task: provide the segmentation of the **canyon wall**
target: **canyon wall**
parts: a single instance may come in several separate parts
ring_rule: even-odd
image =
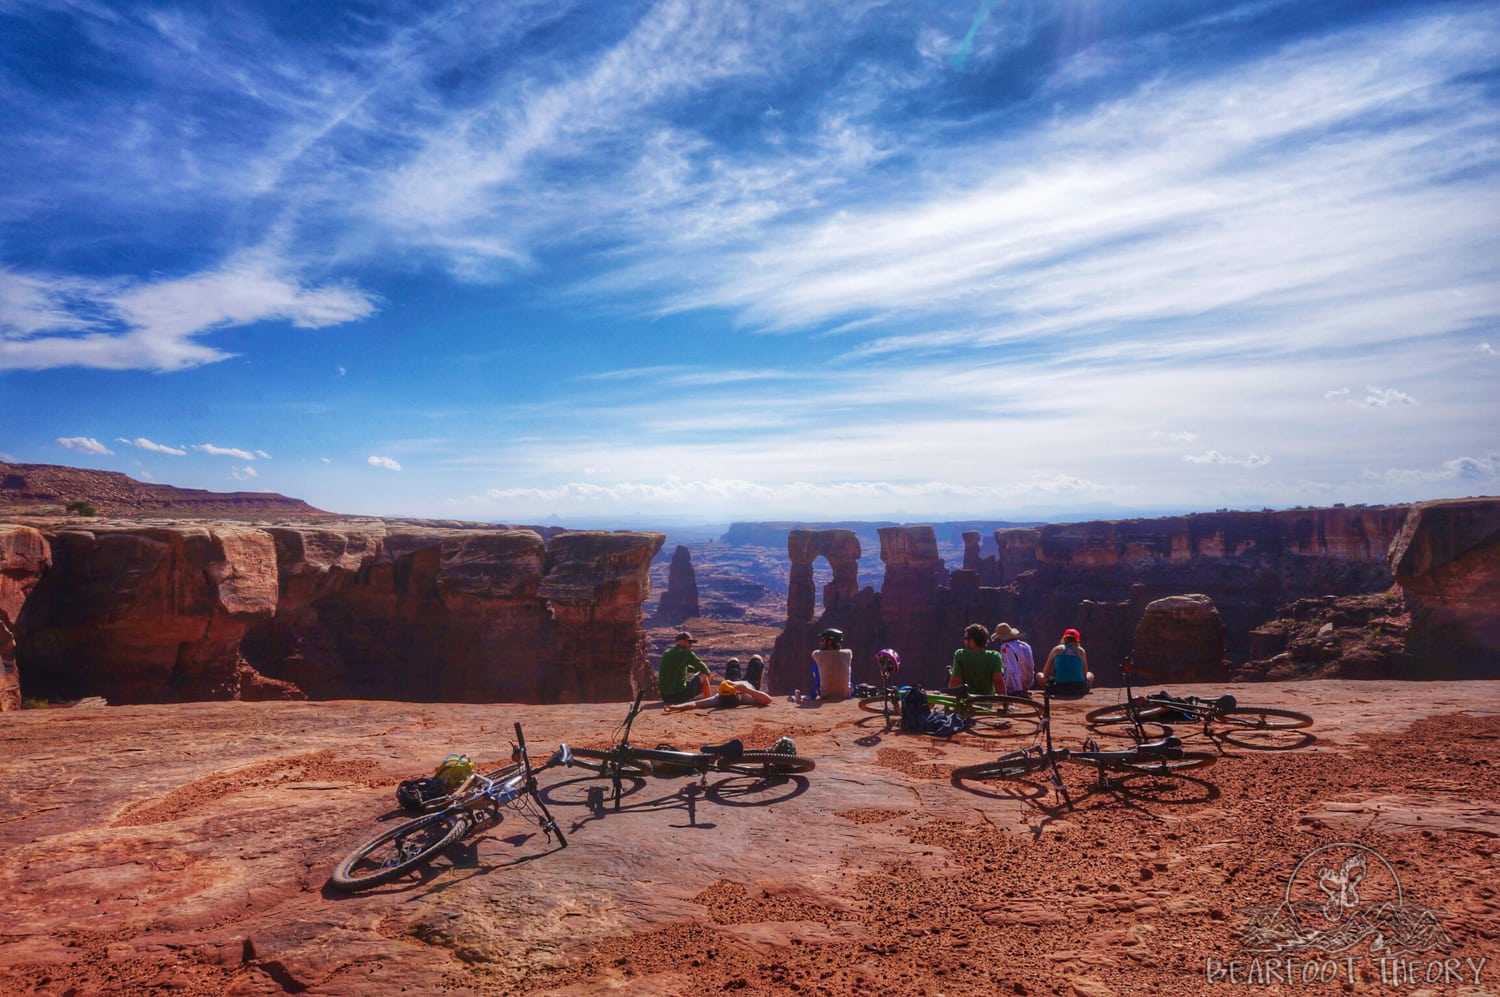
[[[937,539],[931,526],[885,527],[879,531],[886,574],[881,590],[847,594],[815,620],[807,598],[788,605],[788,619],[772,665],[776,692],[805,685],[811,635],[826,625],[840,626],[854,651],[856,680],[873,681],[872,652],[882,646],[896,647],[903,659],[903,680],[941,686],[965,624],[1007,622],[1023,630],[1040,663],[1066,627],[1080,629],[1100,684],[1117,683],[1122,659],[1134,655],[1144,680],[1213,680],[1252,656],[1255,629],[1288,604],[1314,597],[1386,592],[1398,578],[1411,586],[1416,677],[1454,677],[1454,654],[1465,654],[1495,674],[1496,613],[1495,526],[1500,500],[1417,505],[1409,523],[1407,506],[1209,513],[1158,519],[1079,523],[995,530],[997,555],[980,557],[980,533],[966,531],[963,568],[947,571],[937,556]],[[808,541],[788,538],[793,583],[811,571]],[[1392,546],[1405,525],[1415,531],[1398,563]]]
[[[515,701],[543,703],[622,700],[650,676],[640,610],[649,590],[648,566],[665,538],[655,533],[558,533],[548,542],[531,530],[410,528],[366,521],[351,525],[255,527],[224,524],[40,529],[0,526],[0,656],[28,696],[59,700],[101,695],[114,704],[232,698],[378,698],[423,701]]]

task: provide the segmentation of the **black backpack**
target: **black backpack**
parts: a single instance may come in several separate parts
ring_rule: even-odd
[[[917,687],[911,687],[906,692],[902,700],[902,710],[901,729],[907,731],[922,732],[931,708],[924,691]]]
[[[425,811],[432,802],[448,795],[448,786],[441,780],[434,777],[422,777],[403,781],[399,784],[396,791],[396,798],[403,809],[409,812],[418,813]]]

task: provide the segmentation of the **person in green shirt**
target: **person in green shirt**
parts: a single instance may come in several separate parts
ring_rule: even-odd
[[[712,692],[712,682],[708,666],[691,650],[695,640],[689,631],[681,631],[676,635],[674,646],[666,650],[661,657],[658,674],[658,688],[663,702],[669,704],[681,703],[710,696]]]
[[[997,652],[986,649],[989,639],[989,629],[982,624],[974,623],[966,627],[964,634],[964,647],[955,651],[950,671],[949,688],[965,684],[973,695],[993,695],[996,691],[996,676],[1001,676],[1002,689],[1004,664],[1002,656]]]

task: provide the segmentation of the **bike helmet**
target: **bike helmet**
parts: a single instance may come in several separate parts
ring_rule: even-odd
[[[883,670],[893,674],[899,671],[900,663],[899,654],[892,648],[882,648],[876,652],[875,657],[876,662]]]
[[[435,772],[434,778],[443,784],[447,792],[452,792],[474,774],[475,767],[467,755],[451,754],[446,756]]]
[[[818,636],[821,641],[830,641],[837,645],[842,645],[844,635],[842,630],[834,628],[827,628],[820,632]]]

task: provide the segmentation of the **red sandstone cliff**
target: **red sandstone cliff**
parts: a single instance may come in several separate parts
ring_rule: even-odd
[[[100,695],[115,703],[237,698],[382,698],[412,700],[558,702],[627,699],[633,684],[648,678],[640,610],[649,588],[647,567],[665,538],[651,533],[560,533],[548,545],[537,533],[524,530],[399,529],[368,522],[341,526],[257,528],[225,524],[189,526],[0,527],[0,657],[28,695],[64,700]]]
[[[1256,629],[1299,600],[1381,593],[1400,580],[1414,606],[1410,677],[1438,678],[1500,673],[1500,610],[1496,607],[1499,499],[1413,506],[1367,507],[1203,514],[1160,519],[1066,524],[996,530],[998,556],[979,557],[980,534],[967,531],[964,569],[944,569],[932,526],[888,527],[879,530],[886,579],[879,592],[830,585],[823,614],[815,619],[811,577],[816,557],[826,558],[836,577],[852,578],[859,542],[849,529],[795,530],[788,539],[793,597],[771,669],[779,692],[804,683],[813,634],[824,625],[840,626],[855,654],[856,679],[873,680],[872,652],[888,644],[902,653],[903,680],[940,686],[965,624],[1008,622],[1024,630],[1040,661],[1066,627],[1080,628],[1100,683],[1114,684],[1123,658],[1134,655],[1144,678],[1190,680],[1224,678],[1230,665],[1244,678],[1267,674],[1267,666],[1246,665],[1267,633]],[[1387,613],[1370,616],[1387,641],[1350,641],[1352,675],[1387,674],[1407,660],[1387,646],[1392,630]],[[1311,674],[1341,675],[1338,654]],[[1310,673],[1285,662],[1274,671],[1278,678]]]

